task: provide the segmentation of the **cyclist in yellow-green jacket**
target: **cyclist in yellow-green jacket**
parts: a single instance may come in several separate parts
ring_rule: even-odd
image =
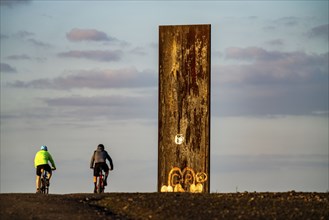
[[[41,192],[40,191],[40,187],[41,183],[40,180],[41,174],[45,169],[48,173],[48,180],[47,184],[49,185],[49,182],[51,178],[52,174],[52,170],[56,170],[56,166],[54,161],[51,155],[48,151],[48,150],[47,146],[41,146],[41,150],[37,152],[35,156],[34,163],[36,170],[36,183],[37,193]],[[49,160],[52,166],[51,168],[49,164],[48,163]]]

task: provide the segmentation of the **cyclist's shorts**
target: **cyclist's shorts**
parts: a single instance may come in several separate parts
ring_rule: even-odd
[[[99,174],[101,170],[101,169],[105,171],[106,172],[110,171],[109,170],[109,169],[108,165],[104,162],[100,162],[102,163],[95,163],[94,170],[94,176],[99,176]]]
[[[36,169],[36,174],[37,176],[41,176],[41,170],[43,169],[50,173],[52,172],[51,168],[49,164],[45,164],[41,165],[38,165]]]

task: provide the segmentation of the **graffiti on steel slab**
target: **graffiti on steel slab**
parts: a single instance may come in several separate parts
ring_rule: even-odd
[[[161,188],[161,192],[186,192],[199,193],[203,192],[203,184],[207,179],[207,174],[203,172],[199,172],[195,173],[195,172],[192,168],[188,167],[187,167],[182,170],[181,169],[177,167],[173,167],[170,171],[168,175],[168,185],[163,185]]]

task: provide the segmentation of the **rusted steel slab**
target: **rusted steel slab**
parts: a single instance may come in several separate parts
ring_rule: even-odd
[[[179,25],[177,26],[159,26],[159,85],[158,140],[158,191],[184,191],[209,192],[210,188],[210,94],[211,66],[210,62],[211,52],[211,25]]]

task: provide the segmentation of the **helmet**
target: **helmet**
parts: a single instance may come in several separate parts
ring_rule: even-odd
[[[47,148],[47,146],[43,145],[42,147],[41,145],[41,150],[45,150],[45,151],[49,150]]]
[[[98,147],[99,149],[104,150],[104,145],[103,144],[99,144]]]

